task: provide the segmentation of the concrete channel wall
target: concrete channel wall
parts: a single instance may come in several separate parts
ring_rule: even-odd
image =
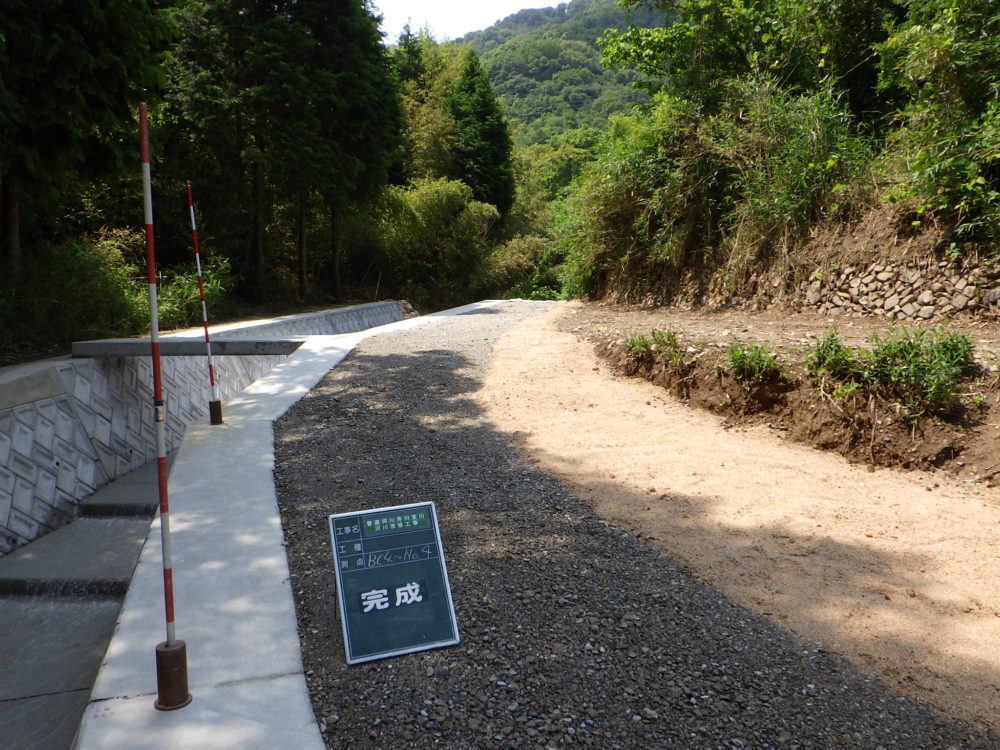
[[[0,556],[69,522],[78,515],[79,502],[100,486],[142,466],[157,456],[152,408],[152,365],[150,356],[113,356],[48,360],[0,370]],[[350,333],[402,320],[409,312],[405,303],[385,302],[212,328],[212,334],[228,338],[271,339]],[[206,356],[168,356],[161,361],[164,394],[167,408],[166,430],[168,451],[178,447],[188,424],[207,419],[210,395]],[[223,403],[285,360],[288,355],[236,355],[212,357]],[[198,329],[165,338],[203,338]]]

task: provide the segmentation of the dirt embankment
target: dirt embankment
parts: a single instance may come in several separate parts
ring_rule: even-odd
[[[926,422],[915,430],[882,406],[869,411],[870,421],[851,422],[805,382],[757,401],[713,370],[733,338],[766,343],[788,363],[801,361],[802,352],[831,322],[815,315],[733,311],[714,313],[627,310],[573,303],[521,324],[497,343],[493,367],[479,398],[496,424],[519,436],[524,451],[541,467],[554,473],[608,519],[630,529],[744,605],[844,655],[906,693],[954,715],[997,727],[1000,709],[1000,494],[986,486],[1000,462],[1000,413],[989,366],[993,352],[1000,350],[997,333],[983,325],[968,328],[984,368],[980,380],[970,384],[987,402],[954,422]],[[619,374],[594,352],[631,332],[645,332],[669,328],[705,362],[687,374],[692,382],[668,381],[670,388]],[[855,319],[838,323],[843,342],[854,347],[889,326],[886,321]],[[832,451],[818,451],[788,437],[843,452],[854,464]],[[922,467],[930,471],[903,471],[886,467]]]
[[[971,319],[950,328],[968,336],[975,348],[976,366],[960,384],[961,400],[945,414],[906,420],[904,407],[896,400],[871,394],[862,388],[848,395],[838,394],[837,382],[809,377],[804,364],[807,354],[833,327],[847,347],[868,347],[873,336],[889,337],[895,323],[871,318],[833,318],[776,310],[754,313],[739,311],[696,313],[673,310],[661,312],[592,306],[573,327],[593,345],[600,358],[618,373],[642,378],[662,387],[690,406],[708,409],[724,418],[726,427],[762,425],[791,440],[840,454],[851,461],[874,467],[929,470],[944,469],[955,476],[993,486],[1000,484],[1000,395],[998,391],[997,354],[1000,350],[1000,327]],[[756,382],[739,381],[726,369],[729,344],[760,344],[781,362],[781,375]],[[679,368],[666,367],[660,359],[632,356],[624,345],[625,338],[636,333],[648,334],[652,329],[673,330],[681,344],[684,360]]]

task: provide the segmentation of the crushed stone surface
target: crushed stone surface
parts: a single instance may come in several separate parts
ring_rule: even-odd
[[[898,748],[1000,748],[1000,737],[900,696],[838,656],[733,603],[632,532],[601,519],[590,506],[518,453],[510,437],[488,422],[474,398],[488,366],[493,342],[514,323],[549,309],[550,303],[509,302],[492,309],[369,339],[275,424],[276,480],[296,604],[307,685],[328,748],[560,748],[564,747],[713,749]],[[424,501],[436,502],[461,638],[457,646],[348,667],[345,661],[327,521],[328,514]]]

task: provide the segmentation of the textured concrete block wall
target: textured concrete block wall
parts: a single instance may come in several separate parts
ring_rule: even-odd
[[[0,555],[70,522],[77,515],[78,503],[102,485],[141,466],[157,456],[152,409],[152,366],[150,357],[117,357],[113,358],[55,360],[7,370],[0,379]],[[244,327],[224,326],[226,336],[271,338],[347,333],[401,320],[404,316],[398,303],[388,302],[276,319]],[[178,448],[187,425],[207,418],[210,395],[206,357],[163,357],[161,364],[166,409],[167,450]],[[213,357],[222,401],[228,400],[285,359],[284,355]]]
[[[367,304],[314,313],[288,316],[247,324],[237,324],[233,326],[221,326],[214,330],[230,338],[259,338],[292,337],[307,335],[331,335],[349,333],[400,321],[404,316],[400,303],[391,301]],[[186,335],[201,336],[201,332],[194,332]]]

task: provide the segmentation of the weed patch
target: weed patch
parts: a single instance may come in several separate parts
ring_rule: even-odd
[[[650,353],[651,347],[651,340],[647,335],[640,333],[634,333],[627,336],[624,342],[624,347],[627,354],[632,360],[642,360],[647,358]]]
[[[668,330],[654,329],[651,333],[652,347],[655,357],[662,362],[665,368],[671,370],[678,370],[684,366],[684,351],[675,332]]]
[[[927,415],[945,416],[961,405],[960,382],[974,371],[973,347],[968,336],[939,327],[932,330],[891,329],[886,336],[873,335],[869,340],[872,348],[852,350],[841,343],[835,329],[831,329],[807,353],[805,360],[807,372],[821,381],[821,390],[828,380],[834,383],[834,397],[841,401],[847,395],[853,396],[862,389],[895,405],[905,421],[912,424]]]
[[[776,355],[761,345],[754,342],[745,343],[740,341],[734,341],[728,348],[726,363],[722,368],[731,374],[735,380],[750,383],[762,383],[780,379],[782,374],[781,365]]]

